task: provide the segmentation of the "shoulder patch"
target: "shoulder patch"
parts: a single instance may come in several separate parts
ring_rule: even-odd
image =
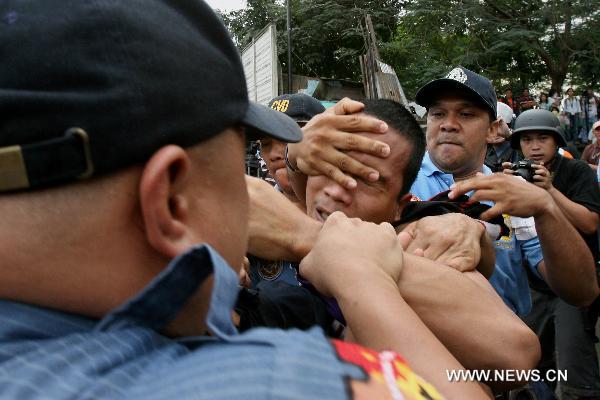
[[[396,400],[437,400],[443,398],[434,387],[412,371],[403,358],[397,354],[389,351],[377,352],[356,344],[332,339],[333,346],[341,360],[361,367],[368,376],[368,385],[372,386],[373,390],[385,393],[385,398]]]

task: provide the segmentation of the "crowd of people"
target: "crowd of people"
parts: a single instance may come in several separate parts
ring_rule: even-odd
[[[426,133],[403,105],[386,99],[341,100],[328,110],[307,94],[283,94],[265,106],[249,101],[241,58],[223,24],[207,4],[198,0],[138,0],[103,2],[52,0],[24,0],[4,5],[0,42],[8,60],[0,65],[0,253],[0,399],[487,399],[491,398],[600,399],[600,375],[595,347],[600,290],[598,282],[600,191],[595,171],[585,162],[560,155],[568,141],[556,115],[528,100],[520,103],[518,116],[498,99],[489,79],[460,66],[419,88],[415,101],[427,109]],[[244,174],[246,142],[257,140],[274,184]],[[569,376],[556,387],[520,373],[535,370],[566,370]],[[470,370],[504,374],[458,379],[451,374]]]
[[[523,89],[521,96],[514,98],[512,88],[507,88],[504,93],[504,96],[499,97],[499,100],[510,107],[516,117],[522,112],[536,108],[547,110],[552,112],[560,119],[567,141],[579,144],[586,144],[596,140],[592,130],[594,123],[600,119],[600,99],[594,92],[592,88],[588,88],[582,91],[581,95],[577,96],[573,88],[569,87],[565,92],[564,98],[558,91],[541,92],[536,100],[530,93],[528,88]]]

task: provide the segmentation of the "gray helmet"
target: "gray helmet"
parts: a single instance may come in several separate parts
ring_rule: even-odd
[[[531,109],[520,114],[515,121],[513,133],[510,138],[511,146],[516,149],[520,149],[520,135],[525,132],[534,131],[543,131],[553,134],[558,147],[565,147],[567,144],[563,135],[564,135],[558,119],[552,112],[542,109]]]

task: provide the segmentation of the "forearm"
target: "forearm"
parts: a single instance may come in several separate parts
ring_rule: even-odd
[[[480,261],[476,268],[485,278],[489,279],[493,273],[495,268],[495,251],[492,243],[489,237],[485,231],[481,238],[480,242],[481,250],[481,256]]]
[[[564,215],[574,227],[586,234],[592,234],[597,230],[599,219],[598,214],[589,210],[582,205],[574,202],[569,199],[558,190],[553,187],[548,191]]]
[[[553,291],[566,302],[578,306],[584,306],[590,304],[598,294],[598,287],[595,272],[595,264],[591,253],[581,235],[562,213],[558,205],[551,203],[545,207],[545,212],[535,216],[535,224],[542,249],[544,260],[539,267],[539,271]]]
[[[323,224],[312,219],[301,211],[283,195],[277,192],[267,183],[256,178],[246,177],[250,201],[248,233],[248,252],[256,256],[274,260],[280,260],[299,261],[309,252]]]
[[[405,263],[398,286],[403,298],[430,329],[465,367],[476,369],[522,369],[533,368],[539,357],[539,346],[535,335],[503,302],[483,276],[476,272],[461,273],[451,268],[440,265],[423,258],[405,254]]]
[[[276,226],[271,225],[258,228],[254,223],[249,225],[248,253],[263,258],[273,260],[285,260],[295,262],[301,261],[308,253],[312,247],[323,224],[309,218],[301,221],[291,219],[283,221]]]
[[[445,371],[464,369],[461,365],[428,329],[402,298],[393,282],[367,282],[360,286],[358,290],[349,291],[344,295],[337,296],[341,308],[353,333],[354,338],[358,343],[379,351],[388,350],[393,350],[406,359],[413,370],[431,383],[448,398],[479,399],[486,395],[476,383],[470,382],[450,382]]]

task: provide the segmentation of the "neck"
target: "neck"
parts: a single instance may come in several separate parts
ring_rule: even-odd
[[[481,172],[481,170],[477,170],[464,174],[459,175],[457,174],[453,174],[454,180],[457,181],[461,181],[469,179],[475,177],[475,175],[479,172]]]
[[[558,157],[558,149],[554,154],[554,156],[546,163],[547,167],[547,168],[550,172],[554,172],[555,168],[556,169]]]

